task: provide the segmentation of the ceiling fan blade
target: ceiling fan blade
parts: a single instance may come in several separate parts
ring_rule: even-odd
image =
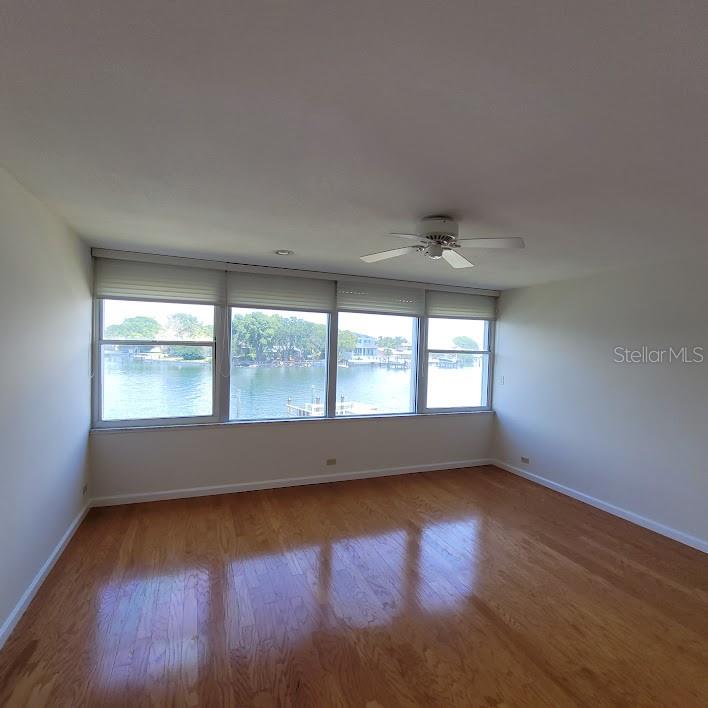
[[[507,249],[520,248],[524,248],[525,244],[523,239],[518,237],[508,237],[504,238],[489,238],[467,239],[460,240],[456,243],[465,248]]]
[[[402,233],[389,233],[388,235],[404,239],[420,241],[423,237],[419,236],[421,235]]]
[[[448,264],[454,268],[466,268],[475,266],[471,262],[454,250],[444,250],[442,256]]]
[[[364,262],[371,263],[396,257],[401,256],[407,253],[415,251],[415,247],[404,247],[401,248],[374,253],[363,256],[361,258]]]

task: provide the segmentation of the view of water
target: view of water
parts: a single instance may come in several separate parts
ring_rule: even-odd
[[[144,360],[122,354],[115,356],[105,356],[103,362],[103,419],[111,420],[212,415],[212,364],[203,362]]]
[[[286,417],[288,398],[294,405],[299,405],[325,401],[326,371],[322,365],[309,367],[233,367],[231,379],[231,417],[244,419]],[[411,370],[390,370],[375,366],[354,366],[346,368],[338,367],[338,400],[353,401],[375,407],[382,413],[411,412]]]
[[[105,357],[103,367],[103,418],[109,420],[210,415],[212,398],[212,363],[181,361],[142,360],[121,355]],[[267,419],[288,417],[287,401],[299,406],[325,400],[325,369],[323,365],[275,367],[269,366],[233,367],[231,374],[231,417],[242,419]],[[338,367],[337,396],[341,398],[374,407],[381,413],[410,412],[412,372],[408,370],[392,370],[377,366]],[[440,369],[432,366],[429,370],[429,404],[435,406],[481,406],[482,367],[467,367],[459,369]]]

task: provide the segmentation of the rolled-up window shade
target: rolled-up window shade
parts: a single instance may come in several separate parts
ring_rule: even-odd
[[[94,292],[96,298],[139,300],[168,301],[201,304],[222,304],[225,298],[224,271],[211,269],[180,266],[158,263],[113,259],[96,258]]]
[[[334,280],[317,279],[243,272],[228,272],[227,304],[234,306],[288,310],[329,311],[334,310],[335,294]]]
[[[415,316],[419,316],[424,313],[425,305],[424,290],[420,289],[345,281],[337,284],[337,309],[341,311],[354,311]]]
[[[495,319],[496,313],[496,298],[489,296],[431,290],[427,292],[426,305],[426,312],[428,316],[439,317],[480,319],[491,320]]]

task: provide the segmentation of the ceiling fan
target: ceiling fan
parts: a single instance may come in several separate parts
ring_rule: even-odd
[[[360,257],[364,262],[371,263],[396,257],[409,253],[416,252],[435,260],[442,258],[453,268],[466,268],[475,266],[457,251],[462,248],[505,249],[524,248],[525,244],[521,237],[458,239],[459,230],[457,222],[448,216],[440,215],[434,215],[422,219],[419,233],[415,234],[393,233],[389,235],[399,238],[418,242],[414,245],[370,254]]]

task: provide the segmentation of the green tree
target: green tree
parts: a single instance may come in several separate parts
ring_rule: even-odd
[[[472,338],[468,336],[461,335],[453,338],[453,342],[455,346],[461,349],[475,350],[479,350],[480,348],[477,342]]]
[[[182,339],[196,341],[200,340],[204,341],[213,339],[213,325],[207,325],[203,323],[193,314],[179,312],[168,316],[166,338]],[[166,353],[170,356],[189,361],[203,360],[205,356],[205,351],[202,347],[186,346],[171,346],[166,348]]]
[[[300,358],[304,355],[304,348],[306,333],[306,322],[296,317],[291,317],[283,318],[277,315],[273,315],[271,324],[273,332],[273,344],[275,351],[276,358],[282,361],[289,361]]]
[[[110,325],[106,328],[105,333],[107,339],[135,339],[152,340],[157,338],[161,330],[159,322],[153,318],[142,316],[136,316],[125,319],[122,323]]]
[[[311,358],[321,360],[325,358],[327,346],[327,325],[318,323],[310,323],[311,326],[308,332],[307,350]]]
[[[196,346],[171,346],[166,348],[166,352],[169,356],[178,358],[189,361],[205,360],[205,348]]]
[[[358,336],[356,333],[346,330],[340,330],[338,334],[337,353],[338,359],[343,359],[346,353],[352,352],[356,347]]]
[[[245,317],[244,315],[236,314],[232,317],[231,328],[231,355],[234,357],[240,358],[245,355],[245,343],[243,342],[244,326],[243,322]]]
[[[397,336],[393,337],[389,336],[379,336],[377,342],[379,347],[384,348],[396,349],[407,343],[406,337],[401,336]]]
[[[244,356],[256,361],[265,361],[275,345],[278,326],[277,316],[270,316],[260,312],[254,312],[243,315],[236,315],[232,322],[232,350],[236,356]]]
[[[327,330],[325,324],[313,323],[296,316],[284,317],[278,314],[268,315],[264,313],[256,312],[243,314],[235,314],[232,320],[231,344],[233,356],[257,361],[294,361],[324,359],[327,343]]]
[[[209,340],[213,338],[213,325],[208,325],[201,322],[195,315],[191,314],[178,312],[169,316],[167,322],[167,328],[171,336],[178,339],[193,340]]]
[[[231,349],[233,357],[255,361],[285,361],[324,360],[327,349],[327,325],[313,322],[294,316],[284,317],[278,314],[268,315],[261,312],[253,312],[244,314],[234,314],[231,327]],[[343,354],[355,348],[358,334],[342,330],[339,334],[338,355],[341,359]]]

